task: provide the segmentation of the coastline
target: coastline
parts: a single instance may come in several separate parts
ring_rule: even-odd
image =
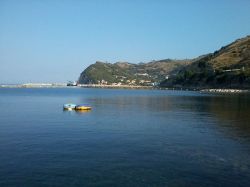
[[[111,85],[95,84],[78,84],[77,87],[88,88],[111,88],[126,89],[154,89],[157,87],[152,86],[148,86],[132,85]]]
[[[157,87],[149,86],[131,85],[110,85],[92,84],[80,84],[76,86],[67,86],[67,84],[65,83],[27,83],[25,84],[4,84],[0,85],[0,88],[110,88],[127,89],[154,89]]]
[[[248,93],[250,92],[249,90],[241,89],[201,89],[200,92],[209,93]]]
[[[24,84],[2,84],[1,83],[0,88],[55,88],[62,87],[66,87],[68,86],[64,83],[26,83]]]
[[[92,84],[79,84],[76,86],[69,86],[68,87],[66,83],[28,83],[24,84],[4,84],[0,85],[0,88],[98,88],[117,89],[150,89],[169,90],[188,91],[198,91],[202,93],[220,93],[224,94],[241,93],[250,93],[250,90],[244,89],[236,89],[216,88],[208,88],[204,89],[200,88],[174,88],[160,87],[150,86],[130,85],[112,85]]]

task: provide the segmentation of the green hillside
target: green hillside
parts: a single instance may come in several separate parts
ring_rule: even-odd
[[[244,37],[246,38],[239,39],[232,43],[211,54],[206,55],[180,70],[178,73],[170,77],[161,83],[160,85],[164,87],[191,87],[198,88],[202,87],[207,88],[250,88],[250,36]]]
[[[134,64],[126,62],[119,62],[112,64],[111,63],[97,62],[91,65],[82,72],[77,83],[84,84],[105,84],[112,85],[110,84],[127,85],[158,85],[160,82],[160,86],[164,87],[209,88],[250,88],[250,36],[246,37],[238,40],[210,54],[204,55],[194,59],[178,60],[167,59],[158,61],[152,61],[148,63],[144,63]]]
[[[147,63],[132,64],[127,62],[119,62],[112,64],[111,63],[97,62],[91,65],[82,72],[78,81],[81,84],[110,84],[133,85],[153,85],[159,83],[164,80],[166,76],[167,76],[173,72],[177,71],[181,68],[191,63],[191,60],[177,60],[165,59],[167,60],[154,61]]]

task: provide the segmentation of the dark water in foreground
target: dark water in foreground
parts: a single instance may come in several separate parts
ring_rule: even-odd
[[[197,92],[191,92],[136,90],[117,90],[68,88],[70,89],[0,89],[0,186],[36,186],[63,186],[67,187],[74,186],[250,186],[250,95],[233,95],[229,96],[201,94]],[[62,104],[69,102],[92,105],[93,111],[80,113],[73,111],[63,112]]]

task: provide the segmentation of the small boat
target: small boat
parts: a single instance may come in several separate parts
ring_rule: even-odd
[[[64,110],[74,110],[76,106],[75,104],[70,103],[68,104],[64,104],[63,107]]]
[[[75,110],[91,110],[91,107],[89,106],[81,105],[77,105],[75,108]]]

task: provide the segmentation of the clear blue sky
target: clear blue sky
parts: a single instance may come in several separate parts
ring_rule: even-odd
[[[122,0],[46,0],[0,0],[0,83],[48,82],[65,82],[69,80],[77,80],[81,72],[89,65],[98,60],[111,62],[124,61],[135,63],[168,58],[180,59],[191,58],[214,51],[236,39],[250,34],[250,0],[244,0]]]

